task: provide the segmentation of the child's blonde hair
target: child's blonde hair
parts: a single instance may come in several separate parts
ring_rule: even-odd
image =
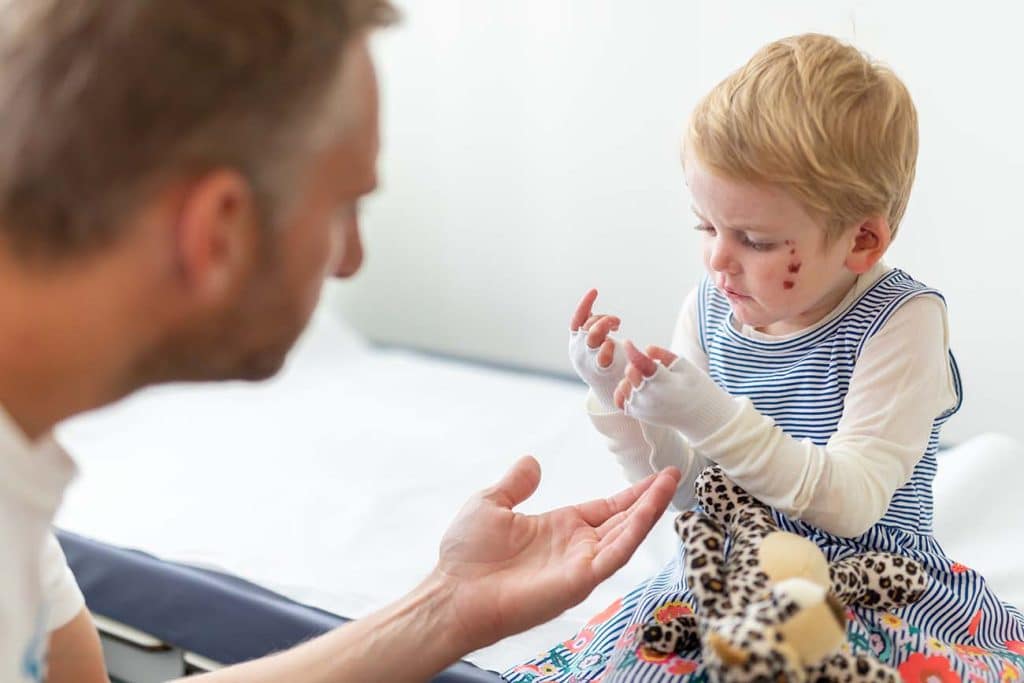
[[[831,36],[807,34],[778,40],[760,49],[747,63],[716,86],[694,109],[684,143],[713,171],[735,179],[780,185],[826,223],[826,238],[834,238],[845,229],[871,216],[885,216],[894,236],[906,208],[915,173],[918,142],[916,109],[904,84],[891,70]]]

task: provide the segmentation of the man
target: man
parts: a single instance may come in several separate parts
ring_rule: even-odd
[[[0,681],[106,681],[97,635],[49,526],[75,466],[50,438],[54,425],[68,416],[109,403],[149,384],[173,380],[260,379],[274,375],[312,312],[325,275],[351,276],[361,263],[356,201],[374,188],[378,138],[376,85],[365,33],[391,20],[392,11],[383,0],[3,0],[0,32],[0,271],[0,510]],[[471,498],[442,540],[438,564],[421,585],[390,607],[281,654],[206,675],[208,681],[422,681],[473,650],[545,621],[577,603],[626,561],[666,507],[679,480],[678,471],[667,471],[615,496],[531,517],[511,511],[539,485],[539,466],[529,457],[519,460],[499,483]]]

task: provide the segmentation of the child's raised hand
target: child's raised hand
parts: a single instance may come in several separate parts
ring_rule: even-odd
[[[688,438],[703,438],[735,414],[739,407],[729,394],[716,385],[710,377],[687,360],[661,347],[648,347],[646,355],[627,340],[624,345],[624,352],[628,360],[624,374],[614,393],[614,404],[626,414],[648,424],[675,428]]]
[[[619,329],[621,321],[617,316],[591,313],[598,294],[594,288],[586,293],[578,305],[570,321],[569,356],[575,371],[590,387],[598,400],[607,411],[615,410],[613,396],[616,386],[625,368],[626,360],[621,348],[609,334]]]
[[[639,351],[630,340],[624,343],[625,354],[628,362],[625,369],[623,377],[616,388],[613,396],[615,405],[622,410],[632,394],[633,390],[640,387],[646,378],[655,376],[659,363],[667,369],[679,359],[673,352],[658,346],[648,346],[646,354]]]

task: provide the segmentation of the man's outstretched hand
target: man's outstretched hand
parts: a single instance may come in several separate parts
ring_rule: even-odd
[[[550,619],[584,599],[595,586],[625,564],[670,502],[681,475],[672,467],[608,499],[597,500],[536,515],[523,515],[511,509],[534,493],[540,481],[540,466],[531,456],[520,459],[496,485],[473,496],[463,508],[442,540],[438,565],[423,583],[389,606],[285,652],[197,677],[210,683],[266,683],[297,680],[313,683],[384,681],[391,683],[412,683],[427,680],[465,654]]]
[[[444,585],[456,632],[451,634],[468,652],[547,621],[585,599],[594,588],[626,563],[667,507],[679,484],[680,472],[671,467],[607,499],[598,499],[532,516],[515,512],[513,508],[534,493],[540,481],[540,467],[535,459],[529,456],[521,458],[496,485],[477,493],[464,505],[442,540],[438,565],[432,578]]]

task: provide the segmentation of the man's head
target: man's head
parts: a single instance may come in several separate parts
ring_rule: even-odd
[[[122,285],[152,294],[152,336],[137,361],[140,382],[174,379],[260,378],[275,372],[312,311],[324,275],[355,273],[361,258],[355,202],[374,187],[377,146],[376,84],[365,41],[367,30],[392,20],[393,11],[385,0],[154,0],[147,2],[52,0],[4,0],[4,21],[0,31],[0,243],[5,259],[34,274],[121,268],[133,278]]]

